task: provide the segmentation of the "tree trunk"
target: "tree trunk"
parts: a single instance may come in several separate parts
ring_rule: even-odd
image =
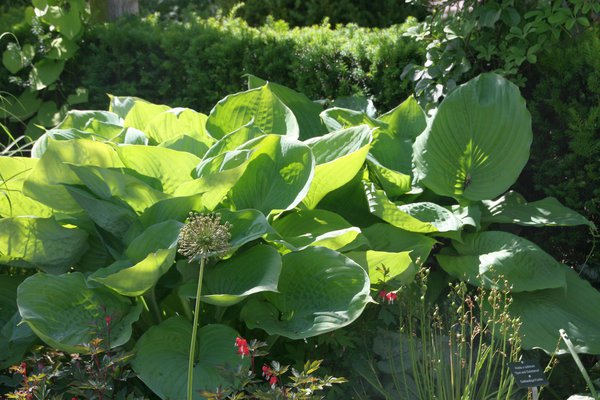
[[[139,0],[90,0],[90,4],[93,22],[102,22],[113,21],[122,16],[129,15],[139,15]]]

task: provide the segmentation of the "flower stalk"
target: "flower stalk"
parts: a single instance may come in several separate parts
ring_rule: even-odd
[[[230,225],[228,222],[222,223],[218,214],[206,214],[190,213],[188,218],[179,235],[179,253],[187,257],[190,264],[199,260],[200,266],[193,319],[192,335],[190,343],[190,351],[188,364],[187,400],[193,400],[193,375],[198,329],[200,323],[199,319],[203,277],[206,262],[209,257],[214,256],[221,256],[229,250],[229,241],[231,236],[229,232]]]

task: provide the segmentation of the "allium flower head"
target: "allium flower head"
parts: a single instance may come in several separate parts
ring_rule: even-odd
[[[179,234],[179,253],[188,258],[189,262],[197,261],[201,258],[205,258],[222,255],[229,250],[229,241],[231,237],[229,230],[231,225],[227,222],[222,223],[219,214],[210,214],[190,213],[190,214]]]

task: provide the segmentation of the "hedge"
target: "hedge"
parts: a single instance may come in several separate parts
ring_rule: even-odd
[[[253,28],[241,19],[196,19],[185,23],[159,21],[152,17],[144,19],[130,19],[89,29],[79,52],[67,67],[62,80],[73,87],[82,86],[90,91],[89,108],[105,108],[107,101],[106,93],[138,96],[154,102],[190,107],[207,113],[225,94],[242,90],[245,86],[244,74],[253,74],[298,90],[313,99],[332,99],[344,96],[361,95],[375,99],[376,104],[382,111],[393,108],[411,94],[410,84],[399,78],[405,65],[421,59],[423,51],[411,40],[401,36],[407,24],[383,29],[362,28],[352,24],[333,28],[327,25],[291,29],[282,21],[272,22],[260,28]]]
[[[523,91],[527,99],[533,122],[534,138],[530,161],[519,181],[519,190],[526,192],[528,198],[537,199],[543,196],[554,196],[564,204],[580,212],[600,227],[600,57],[600,30],[596,29],[581,36],[566,40],[552,49],[527,71],[528,82]],[[582,274],[600,287],[600,253],[597,249],[584,267],[586,260],[592,246],[590,233],[586,230],[564,230],[557,228],[554,232],[531,231],[527,233],[557,258],[582,269]]]

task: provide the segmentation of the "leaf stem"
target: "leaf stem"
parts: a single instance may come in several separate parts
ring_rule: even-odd
[[[200,261],[200,269],[197,288],[192,333],[188,366],[188,374],[187,397],[188,400],[193,400],[193,376],[195,352],[196,348],[197,335],[199,320],[200,307],[200,303],[202,284],[205,262],[205,258],[201,256]]]

